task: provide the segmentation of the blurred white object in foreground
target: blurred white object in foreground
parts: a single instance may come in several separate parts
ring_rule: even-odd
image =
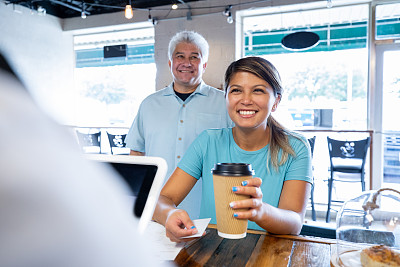
[[[108,266],[157,266],[142,236],[137,233],[137,223],[131,215],[125,211],[119,198],[128,190],[124,183],[109,170],[83,159],[76,142],[64,128],[51,120],[38,109],[23,87],[13,78],[0,70],[0,238],[0,266],[15,267],[30,266],[84,267],[93,266],[99,267]]]

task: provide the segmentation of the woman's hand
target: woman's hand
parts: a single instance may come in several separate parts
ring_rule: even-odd
[[[162,189],[153,215],[153,219],[166,227],[166,235],[172,242],[188,242],[196,238],[181,238],[192,235],[198,232],[186,211],[176,208],[187,195],[198,180],[196,179],[179,168],[177,168]]]
[[[250,199],[241,200],[232,202],[230,206],[234,209],[249,209],[245,211],[235,211],[234,216],[239,219],[248,219],[257,223],[262,228],[271,233],[280,234],[299,234],[302,225],[311,185],[307,181],[293,180],[285,181],[283,187],[278,207],[274,207],[262,201],[262,192],[260,188],[262,181],[260,178],[253,178],[245,181],[242,185],[232,189],[234,193],[244,195],[249,195]]]
[[[230,207],[234,209],[244,209],[248,208],[247,211],[234,212],[234,216],[239,219],[248,219],[252,221],[257,221],[258,217],[262,217],[262,212],[261,210],[263,206],[263,202],[262,200],[263,194],[260,187],[262,183],[261,179],[256,177],[242,182],[242,186],[234,187],[232,189],[234,193],[242,195],[249,195],[250,197],[249,199],[231,202]]]
[[[165,223],[166,235],[171,241],[176,242],[187,242],[197,238],[186,238],[182,239],[183,237],[192,235],[198,232],[186,211],[179,209],[175,209],[170,211],[167,218]]]

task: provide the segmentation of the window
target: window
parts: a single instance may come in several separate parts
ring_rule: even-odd
[[[383,181],[386,186],[393,186],[389,184],[400,183],[400,123],[398,118],[394,114],[395,110],[398,110],[400,103],[400,74],[397,69],[398,62],[400,61],[400,46],[398,45],[384,51],[383,52],[383,72],[382,70],[383,76],[378,78],[382,80],[382,112],[383,154],[384,159],[383,164]]]
[[[347,129],[367,129],[367,106],[368,54],[367,45],[368,5],[349,6],[306,10],[292,12],[288,11],[270,14],[243,17],[244,41],[243,52],[245,56],[256,55],[266,58],[276,66],[281,75],[285,90],[280,107],[275,115],[284,124],[290,128],[321,127]],[[317,34],[320,38],[319,44],[310,49],[302,51],[291,51],[284,48],[281,44],[282,38],[288,34],[298,31],[311,31]]]
[[[82,127],[130,127],[140,104],[144,98],[155,91],[155,84],[156,68],[154,58],[154,29],[151,27],[138,29],[74,36],[74,44],[76,56],[75,80],[76,92],[76,125]],[[114,56],[108,57],[105,53],[107,47],[121,50]]]
[[[362,138],[369,135],[373,136],[374,155],[372,159],[372,185],[375,190],[383,185],[389,187],[399,186],[400,170],[400,125],[393,112],[400,105],[398,64],[400,47],[400,3],[351,3],[351,1],[337,1],[332,8],[327,8],[325,3],[321,2],[265,8],[238,12],[241,24],[241,42],[239,56],[257,55],[264,57],[272,62],[281,74],[285,89],[284,98],[275,116],[286,126],[296,130],[311,131],[317,135],[317,144],[315,154],[318,162],[314,162],[316,180],[325,178],[328,167],[326,163],[328,160],[326,146],[326,135],[336,135],[335,130],[344,131],[343,136],[337,138],[349,138],[349,132],[354,132],[354,138]],[[312,31],[320,36],[320,41],[315,47],[302,51],[289,51],[281,45],[282,37],[297,31]],[[368,66],[376,82],[370,86],[371,92],[368,92]],[[368,38],[374,32],[375,49],[368,50]],[[368,61],[369,55],[376,60]],[[348,191],[353,196],[357,191]],[[375,18],[371,18],[368,14],[375,14]],[[376,25],[373,30],[368,25]]]
[[[383,147],[382,151],[383,155],[382,163],[378,165],[377,169],[383,172],[383,182],[382,187],[388,187],[400,189],[400,124],[394,113],[398,108],[400,104],[400,74],[398,70],[398,63],[400,59],[400,3],[394,4],[377,4],[375,13],[376,19],[376,29],[375,33],[377,41],[376,52],[376,65],[377,71],[376,80],[377,94],[374,96],[380,101],[375,103],[375,106],[381,106],[381,110],[376,110],[375,114],[377,114],[375,120],[379,122],[377,126],[377,140]]]
[[[341,6],[328,7],[321,2],[301,5],[292,5],[259,10],[242,14],[243,31],[242,40],[242,55],[246,56],[255,55],[263,57],[272,62],[276,67],[281,75],[284,88],[283,98],[278,109],[273,115],[280,122],[287,127],[294,130],[311,130],[311,133],[305,132],[306,137],[317,136],[313,159],[314,171],[314,199],[316,204],[327,203],[327,187],[324,181],[329,175],[329,155],[326,137],[357,139],[364,138],[370,134],[362,131],[368,130],[368,40],[369,4],[360,4]],[[319,41],[316,46],[300,51],[288,50],[281,45],[281,41],[284,36],[299,31],[307,31],[316,33],[319,37]],[[350,184],[344,183],[345,187],[334,191],[333,199],[342,200],[361,192],[361,187],[359,183]],[[369,180],[369,157],[367,157],[366,174],[367,185]],[[334,130],[349,130],[344,133],[338,133]],[[344,185],[339,183],[338,187]]]

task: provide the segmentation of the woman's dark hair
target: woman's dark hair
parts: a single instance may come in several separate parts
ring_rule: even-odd
[[[273,88],[275,97],[278,95],[282,95],[283,89],[280,76],[278,72],[274,66],[267,60],[263,58],[259,57],[246,57],[233,62],[230,65],[226,71],[225,76],[225,83],[224,88],[226,94],[228,86],[233,75],[238,72],[248,72],[266,81]]]
[[[266,59],[259,57],[245,57],[230,64],[225,73],[225,81],[224,86],[225,94],[227,94],[229,85],[233,75],[239,72],[247,72],[252,74],[267,82],[273,89],[275,97],[282,95],[283,91],[280,75],[274,66]],[[297,136],[284,127],[279,123],[270,115],[267,120],[271,135],[269,152],[270,154],[272,166],[276,169],[281,165],[285,163],[289,155],[295,156],[295,153],[288,141],[288,135]],[[280,149],[282,149],[282,154],[281,159],[278,163],[278,157]]]

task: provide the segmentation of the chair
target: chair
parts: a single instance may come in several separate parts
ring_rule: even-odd
[[[329,154],[330,160],[330,170],[331,174],[328,180],[328,205],[326,217],[326,222],[330,222],[330,213],[332,198],[332,189],[334,181],[349,182],[361,182],[362,191],[365,191],[365,178],[364,180],[365,170],[364,171],[367,153],[370,143],[370,136],[365,139],[354,141],[349,141],[337,140],[327,137]],[[334,177],[335,172],[341,173],[356,174],[360,174],[360,178],[358,179],[342,177]]]
[[[85,153],[100,153],[101,155],[101,132],[91,133],[84,133],[77,131],[76,130],[77,137],[78,135],[78,140],[79,144]]]
[[[111,154],[129,154],[129,150],[126,149],[125,150],[126,146],[125,142],[126,134],[112,134],[108,132],[107,131],[108,139],[110,144]]]
[[[316,221],[316,214],[314,200],[314,176],[313,178],[313,182],[311,190],[310,198],[311,202],[312,216],[312,220],[315,221]],[[313,156],[313,155],[315,143],[316,136],[313,137],[308,139],[308,141],[310,145],[311,152],[312,158]]]

